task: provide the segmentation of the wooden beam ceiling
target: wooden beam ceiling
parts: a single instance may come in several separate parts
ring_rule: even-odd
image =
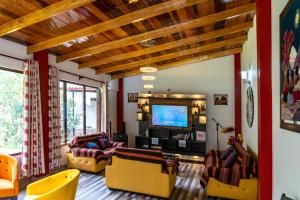
[[[88,67],[92,67],[106,64],[111,63],[117,61],[124,60],[148,54],[162,51],[175,48],[182,46],[193,44],[207,40],[215,38],[229,34],[246,30],[250,29],[253,25],[253,23],[251,22],[247,22],[241,24],[210,32],[178,40],[163,44],[156,46],[138,50],[113,56],[84,63],[79,64],[79,69],[82,69]]]
[[[108,42],[95,46],[86,48],[66,54],[58,57],[58,62],[60,62],[77,58],[91,55],[114,49],[133,44],[146,40],[156,38],[175,33],[180,32],[187,29],[193,29],[201,26],[218,22],[223,20],[241,15],[244,15],[250,13],[255,12],[256,7],[256,3],[251,3],[246,5],[234,8],[217,13],[188,21],[169,26],[151,31],[140,34],[127,37],[121,39]]]
[[[204,60],[209,60],[221,57],[232,55],[243,52],[242,51],[242,48],[236,48],[228,50],[222,51],[221,51],[203,56],[203,55],[196,57],[185,59],[171,63],[169,63],[162,65],[157,66],[158,70],[162,70],[175,67],[179,67],[183,65],[199,62],[206,61]],[[116,79],[124,78],[137,75],[142,74],[139,69],[135,70],[134,70],[127,72],[114,75],[112,77],[113,80]]]
[[[95,0],[63,0],[41,9],[32,12],[26,15],[14,20],[8,22],[2,25],[0,25],[0,37],[11,33],[27,27],[37,23],[45,20],[61,13],[84,5],[92,2]]]
[[[152,63],[164,61],[177,58],[179,57],[186,56],[193,54],[199,53],[221,48],[224,47],[231,46],[244,43],[247,39],[247,36],[242,36],[235,38],[213,43],[206,45],[185,50],[177,52],[166,54],[160,56],[154,57],[148,60],[147,59],[129,63],[130,64],[126,64],[109,67],[104,68],[96,70],[96,74],[108,73],[116,71],[132,69],[131,68],[139,67],[146,64],[150,64]]]
[[[33,45],[28,48],[28,53],[33,53],[42,50],[51,48],[72,40],[97,34],[116,28],[129,24],[136,20],[142,20],[156,16],[173,11],[179,9],[190,6],[207,1],[208,0],[171,0],[166,2],[158,4],[142,9],[111,19],[82,29],[66,34],[44,41]]]

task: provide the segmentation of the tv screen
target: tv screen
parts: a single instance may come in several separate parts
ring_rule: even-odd
[[[152,125],[155,126],[163,126],[182,127],[188,127],[188,110],[187,106],[183,106],[165,105],[152,105]]]

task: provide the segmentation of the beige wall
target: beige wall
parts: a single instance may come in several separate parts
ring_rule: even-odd
[[[250,75],[250,84],[242,80],[242,131],[244,135],[244,143],[245,147],[249,146],[257,155],[258,153],[258,107],[257,94],[258,96],[257,89],[257,50],[256,29],[256,16],[254,19],[254,25],[252,29],[249,30],[247,42],[243,45],[243,52],[241,57],[242,59],[242,64],[241,71],[248,71]],[[247,93],[247,89],[250,85],[253,89],[254,101],[254,115],[253,126],[249,127],[247,123],[246,113]]]
[[[156,73],[157,78],[154,82],[154,92],[165,92],[169,89],[171,89],[171,93],[203,93],[208,95],[207,140],[207,149],[216,149],[216,136],[215,125],[211,119],[213,117],[218,120],[225,126],[234,126],[234,61],[233,56],[227,56],[227,57],[191,64],[180,67],[163,70]],[[136,119],[136,115],[137,107],[136,103],[128,103],[127,98],[128,92],[132,93],[137,92],[143,92],[143,83],[140,76],[136,76],[124,79],[124,119],[126,123],[126,131],[129,136],[129,145],[134,147],[135,141],[135,136],[138,135],[138,123]],[[229,98],[227,106],[214,106],[213,97],[215,93],[224,94],[228,94]],[[220,133],[220,148],[224,150],[227,146],[227,141],[228,135]]]
[[[273,200],[279,200],[281,193],[285,193],[294,199],[300,199],[300,168],[299,170],[300,162],[300,158],[299,154],[300,150],[300,133],[291,132],[280,128],[280,58],[280,48],[279,43],[280,39],[279,22],[279,16],[288,1],[286,0],[272,0],[272,69],[272,84],[273,118],[273,191]]]

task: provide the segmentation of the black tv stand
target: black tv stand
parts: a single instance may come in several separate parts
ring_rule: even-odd
[[[135,146],[137,148],[156,149],[160,149],[164,152],[169,153],[193,155],[197,156],[206,154],[206,142],[205,137],[202,137],[201,134],[205,136],[206,132],[206,95],[196,94],[138,94],[137,119],[139,122],[139,135],[136,137]],[[186,106],[188,110],[187,112],[188,127],[179,127],[157,126],[152,124],[152,105],[163,105]],[[194,139],[199,141],[191,141],[185,137],[190,135],[190,133],[193,126],[198,134]]]

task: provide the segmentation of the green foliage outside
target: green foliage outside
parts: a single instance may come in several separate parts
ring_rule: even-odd
[[[7,153],[15,153],[21,151],[22,142],[23,138],[23,75],[18,73],[8,72],[9,71],[0,70],[0,152]]]
[[[75,134],[75,130],[80,124],[80,114],[73,113],[76,106],[76,104],[73,98],[68,98],[67,101],[67,123],[67,142],[71,141],[71,140]],[[64,112],[63,107],[64,109],[63,98],[63,93],[61,90],[60,94],[61,104],[61,123],[62,139],[62,143],[64,143],[64,132],[65,134],[64,127]]]

